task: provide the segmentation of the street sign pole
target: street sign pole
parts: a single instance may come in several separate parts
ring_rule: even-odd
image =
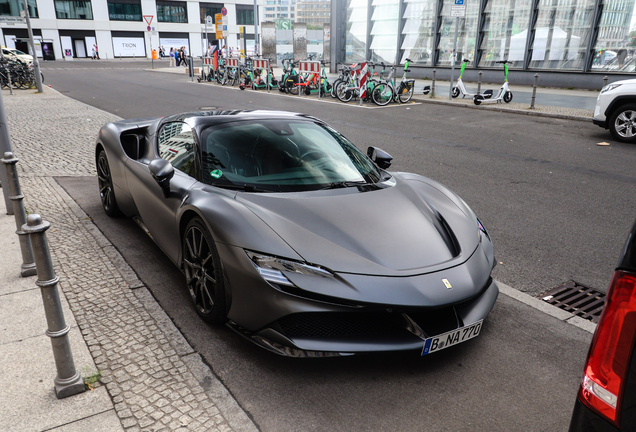
[[[254,33],[255,49],[254,47],[255,53],[255,57],[259,57],[257,55],[259,51],[258,49],[259,45],[258,28],[258,13],[257,0],[254,0]]]
[[[29,40],[30,45],[32,50],[33,58],[33,63],[35,71],[35,77],[36,85],[38,93],[43,93],[43,89],[41,76],[39,63],[35,47],[34,40],[33,32],[30,20],[30,16],[28,8],[27,0],[24,0],[24,11],[28,30]]]

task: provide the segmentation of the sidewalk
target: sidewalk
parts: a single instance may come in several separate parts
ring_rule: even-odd
[[[46,233],[56,274],[60,279],[58,287],[65,309],[65,320],[72,328],[70,335],[75,366],[85,377],[101,370],[102,378],[94,390],[60,400],[55,397],[53,383],[56,371],[49,337],[44,335],[46,322],[39,288],[35,285],[36,277],[20,278],[21,255],[14,217],[6,215],[4,199],[0,197],[0,279],[0,342],[2,346],[0,384],[0,431],[236,431],[254,432],[256,427],[218,379],[184,338],[133,271],[82,210],[55,180],[53,176],[94,176],[94,142],[99,127],[117,117],[66,97],[46,87],[43,95],[32,91],[3,92],[10,132],[26,209],[30,213],[38,213],[52,225]]]

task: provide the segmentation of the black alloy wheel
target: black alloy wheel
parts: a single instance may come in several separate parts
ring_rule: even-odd
[[[114,193],[111,173],[105,151],[102,150],[99,154],[97,160],[97,171],[100,197],[104,211],[109,216],[115,216],[120,213],[116,202]]]
[[[202,319],[209,323],[221,324],[227,322],[224,281],[221,262],[213,240],[204,222],[198,218],[194,218],[188,223],[182,240],[184,273],[186,277],[186,282],[195,310]]]

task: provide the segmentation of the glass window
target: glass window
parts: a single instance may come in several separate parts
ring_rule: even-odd
[[[347,0],[347,16],[346,49],[345,62],[360,62],[366,60],[367,38],[367,22],[368,4],[367,0]]]
[[[236,19],[237,25],[254,25],[254,7],[251,5],[236,5]]]
[[[55,0],[56,15],[57,19],[78,19],[91,20],[93,19],[91,1],[61,0]]]
[[[594,57],[592,63],[592,70],[597,70],[621,72],[634,72],[636,57],[636,14],[634,0],[605,0],[599,27],[598,39],[594,48]]]
[[[478,22],[479,1],[469,1],[464,4],[466,4],[466,18],[459,18],[459,27],[457,43],[457,50],[456,65],[459,65],[464,58],[474,59]],[[455,38],[456,17],[451,17],[451,7],[454,6],[454,0],[444,0],[442,12],[442,24],[440,29],[441,35],[439,48],[440,54],[438,65],[450,67]]]
[[[157,0],[156,2],[158,22],[186,23],[188,22],[187,11],[187,6],[186,2],[171,1],[163,0]]]
[[[591,30],[595,0],[566,1],[560,0],[540,0],[538,18],[535,27],[534,44],[533,42],[530,68],[558,69],[582,69],[584,64],[587,39]]]
[[[433,29],[436,15],[437,0],[405,0],[406,4],[404,15],[405,24],[402,33],[404,37],[401,48],[404,52],[400,63],[405,63],[406,58],[410,58],[413,62],[420,64],[431,65],[433,55],[435,50]]]
[[[219,3],[200,3],[200,13],[201,23],[204,24],[206,16],[211,16],[214,22],[215,14],[220,14],[222,9],[224,5]]]
[[[371,40],[372,60],[393,63],[397,61],[396,56],[397,52],[399,11],[399,4],[398,0],[373,0],[372,5],[374,9],[372,17],[371,30]]]
[[[179,170],[189,175],[193,175],[194,157],[194,139],[192,129],[186,124],[182,122],[172,122],[164,125],[161,130],[158,141],[158,148],[160,157],[170,162],[174,168]]]
[[[0,16],[20,16],[20,12],[24,9],[23,0],[0,0]],[[37,7],[36,0],[28,0],[29,16],[33,18],[38,18],[38,11]]]
[[[481,52],[480,67],[501,67],[495,61],[509,60],[513,63],[508,66],[522,68],[526,49],[526,42],[528,35],[528,27],[531,2],[522,0],[489,0],[484,11],[484,38],[480,48]]]
[[[142,21],[141,5],[140,0],[108,0],[109,19],[115,21]]]
[[[380,181],[380,174],[372,162],[349,141],[333,129],[313,122],[288,120],[261,120],[257,122],[237,121],[205,129],[202,134],[202,169],[204,182],[222,187],[237,186],[243,188],[247,185],[259,189],[277,191],[294,191],[313,190],[328,187],[343,187],[354,186],[359,183]],[[354,184],[343,184],[350,181]]]

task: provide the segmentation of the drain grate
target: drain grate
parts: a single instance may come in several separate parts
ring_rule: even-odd
[[[562,309],[582,318],[587,319],[597,324],[605,303],[606,295],[591,288],[586,287],[573,281],[569,281],[562,285],[546,292],[541,296],[543,300]]]

